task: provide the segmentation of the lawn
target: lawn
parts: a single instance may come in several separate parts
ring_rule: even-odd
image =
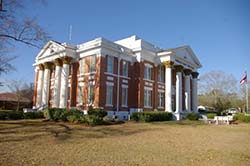
[[[211,125],[202,124],[198,122],[191,122],[187,121],[179,122],[149,123],[138,123],[130,122],[118,125],[91,127],[67,123],[43,122],[40,120],[18,120],[16,121],[0,121],[0,165],[8,166],[19,165],[77,165],[96,165],[117,165],[121,166],[126,165],[147,165],[151,166],[170,165],[228,165],[247,166],[250,162],[250,124],[218,125],[211,124]]]

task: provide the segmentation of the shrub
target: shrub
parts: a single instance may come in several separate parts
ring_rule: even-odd
[[[59,118],[60,120],[65,122],[68,121],[67,117],[74,114],[73,113],[70,109],[65,109],[61,111]]]
[[[79,119],[82,114],[80,111],[73,109],[67,109],[51,108],[47,108],[49,109],[44,110],[44,115],[46,119],[50,120],[59,121],[59,120],[64,121],[69,121],[67,117],[73,115]]]
[[[44,117],[48,120],[53,120],[53,118],[52,109],[48,108],[44,110],[43,111]]]
[[[249,116],[242,114],[237,114],[233,116],[233,120],[239,120],[240,121],[249,123],[250,121],[250,116]]]
[[[88,115],[93,115],[98,116],[103,118],[104,117],[108,114],[107,113],[105,110],[99,108],[96,108],[88,110]]]
[[[67,115],[67,120],[72,123],[79,123],[83,122],[81,116],[73,115],[69,115],[68,117]]]
[[[199,114],[197,113],[190,113],[186,114],[186,119],[193,121],[200,119],[199,118]]]
[[[0,113],[0,120],[4,120],[8,118],[8,115],[10,111],[5,110],[1,110]]]
[[[11,111],[7,113],[7,115],[6,119],[14,120],[23,119],[23,112],[21,111]]]
[[[28,112],[23,114],[25,120],[26,119],[31,119],[44,118],[44,116],[43,112],[39,111],[40,112]]]
[[[137,121],[144,122],[161,121],[167,121],[172,120],[172,115],[173,117],[172,113],[166,112],[136,112],[132,114],[131,119]]]
[[[208,113],[207,116],[208,119],[214,119],[215,115],[216,116],[218,115],[215,113]]]
[[[103,118],[99,116],[93,115],[85,115],[83,118],[85,123],[86,123],[91,126],[99,125],[103,124]]]

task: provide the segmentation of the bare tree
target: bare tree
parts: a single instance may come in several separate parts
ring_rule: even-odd
[[[21,103],[23,99],[27,99],[31,102],[32,102],[33,92],[33,88],[32,84],[28,85],[28,84],[23,82],[19,80],[11,80],[6,82],[8,82],[8,88],[9,88],[11,92],[15,94],[17,99],[17,106],[16,110],[19,110],[20,108],[20,103]]]
[[[0,17],[0,74],[3,72],[7,72],[15,68],[9,63],[16,57],[9,57],[8,53],[11,48],[15,47],[15,44],[19,42],[29,46],[39,48],[47,41],[49,37],[42,27],[37,23],[35,19],[19,13],[24,10],[25,0],[9,0],[3,1],[1,0]]]
[[[219,111],[223,111],[223,110],[231,107],[235,104],[237,103],[233,102],[238,98],[238,94],[237,81],[233,75],[224,73],[223,71],[210,71],[200,77],[199,88],[199,100],[200,104],[204,104],[208,106],[213,107]]]

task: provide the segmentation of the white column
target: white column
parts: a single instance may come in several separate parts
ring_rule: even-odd
[[[39,67],[38,79],[37,88],[37,100],[36,107],[40,107],[42,104],[42,96],[43,86],[44,72],[44,68],[42,64],[40,64]]]
[[[58,108],[59,108],[60,95],[61,79],[61,74],[62,68],[61,66],[62,64],[58,58],[57,62],[54,63],[56,63],[55,74],[54,90],[53,95],[53,107]]]
[[[174,67],[176,68],[176,113],[182,113],[182,74],[181,69],[182,71],[182,66],[178,66]],[[177,120],[179,120],[178,118]]]
[[[47,62],[44,64],[45,68],[44,73],[43,88],[42,101],[42,105],[44,106],[48,106],[48,102],[50,89],[49,90],[50,78],[50,73],[51,63],[49,62]]]
[[[185,71],[184,69],[185,77],[185,109],[188,113],[189,112],[191,111],[191,107],[189,106],[191,106],[191,102],[190,97],[191,97],[190,90],[190,78],[191,70],[187,69]]]
[[[192,80],[192,111],[194,112],[198,112],[197,107],[198,107],[197,92],[197,78],[199,73],[197,72],[193,72],[192,75],[193,79]]]
[[[71,59],[67,57],[64,57],[63,60],[63,66],[61,74],[61,79],[60,96],[59,108],[65,108],[67,107],[68,95],[68,84],[69,70],[70,64],[69,64]]]
[[[165,112],[172,112],[172,67],[174,63],[171,61],[166,61],[165,63],[164,61],[165,67]]]

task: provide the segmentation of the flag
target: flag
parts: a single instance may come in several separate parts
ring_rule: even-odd
[[[247,72],[245,71],[241,80],[240,79],[240,83],[241,85],[247,82]]]

